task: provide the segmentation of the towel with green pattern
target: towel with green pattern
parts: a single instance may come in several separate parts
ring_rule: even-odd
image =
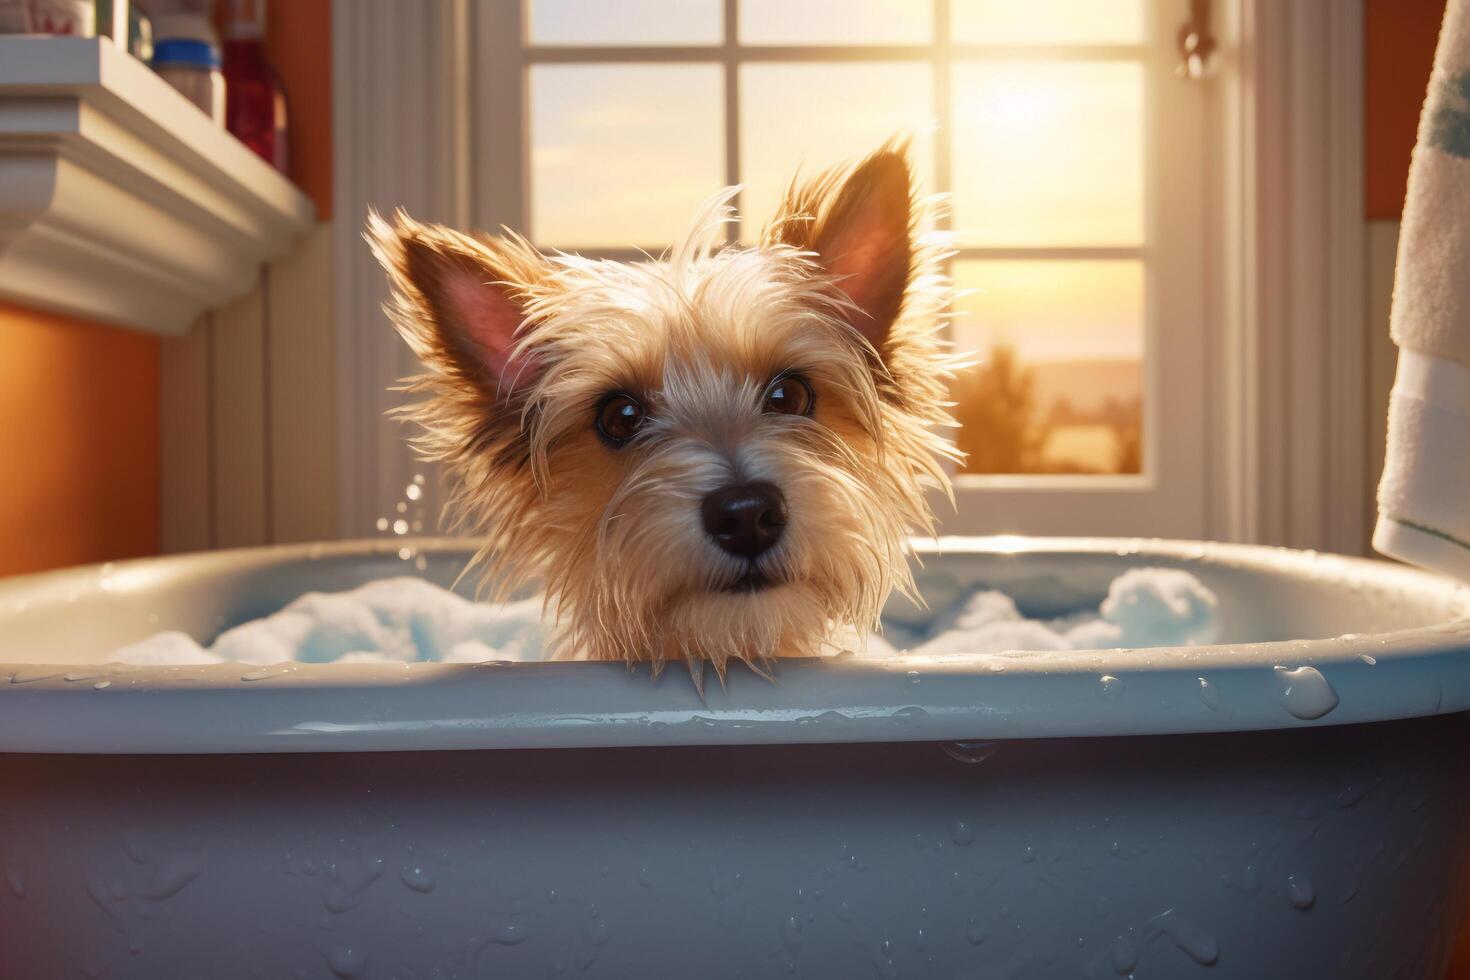
[[[1389,408],[1387,455],[1378,494],[1379,518],[1373,545],[1381,553],[1470,581],[1470,0],[1448,0],[1411,165],[1397,258],[1390,333],[1399,350],[1399,364]]]

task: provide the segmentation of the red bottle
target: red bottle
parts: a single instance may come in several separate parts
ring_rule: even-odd
[[[265,58],[265,0],[227,0],[223,22],[223,73],[226,91],[226,129],[282,173],[288,172],[288,145],[287,112],[285,93],[278,77]]]

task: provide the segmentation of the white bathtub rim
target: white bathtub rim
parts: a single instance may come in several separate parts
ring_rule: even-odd
[[[1470,591],[1447,579],[1388,563],[1271,549],[1192,542],[984,538],[941,540],[921,549],[926,553],[1113,554],[1264,567],[1309,565],[1326,574],[1396,579],[1407,589],[1429,589],[1467,614],[1440,625],[1348,638],[1118,651],[1068,651],[1043,654],[782,662],[773,685],[738,667],[724,689],[710,675],[703,701],[680,669],[651,682],[646,666],[631,673],[621,665],[583,663],[439,664],[289,664],[270,669],[233,664],[179,667],[0,664],[0,752],[193,753],[364,751],[937,740],[958,741],[1242,731],[1350,724],[1470,711]],[[398,540],[248,550],[168,559],[175,571],[225,561],[267,568],[313,558],[382,554],[404,545]],[[1283,672],[1302,667],[1317,670],[1337,695],[1337,705],[1317,718],[1301,718],[1288,710]],[[43,597],[105,573],[96,566],[0,584],[0,612],[19,596]],[[106,575],[158,574],[158,559],[110,565]],[[469,552],[463,541],[417,541],[416,549]]]

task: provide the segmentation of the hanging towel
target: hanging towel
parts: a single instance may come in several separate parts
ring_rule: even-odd
[[[1399,350],[1397,373],[1390,400],[1386,461],[1378,493],[1379,517],[1372,544],[1380,553],[1470,581],[1470,0],[1448,0],[1412,160],[1397,256],[1390,333]]]

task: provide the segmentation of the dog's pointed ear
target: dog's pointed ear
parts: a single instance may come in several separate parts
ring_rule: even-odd
[[[519,332],[527,317],[527,305],[534,291],[550,272],[545,258],[526,241],[517,237],[477,238],[441,225],[417,222],[400,210],[391,225],[375,213],[369,216],[366,237],[375,255],[388,273],[393,292],[393,311],[400,330],[416,354],[436,369],[476,385],[493,398],[504,398],[533,378],[539,367],[536,351],[521,349]]]
[[[834,278],[856,309],[848,311],[848,321],[878,352],[884,352],[889,333],[901,310],[915,262],[913,190],[906,143],[886,145],[851,169],[829,172],[801,186],[793,185],[762,239],[766,244],[784,244],[815,255],[820,267]]]

